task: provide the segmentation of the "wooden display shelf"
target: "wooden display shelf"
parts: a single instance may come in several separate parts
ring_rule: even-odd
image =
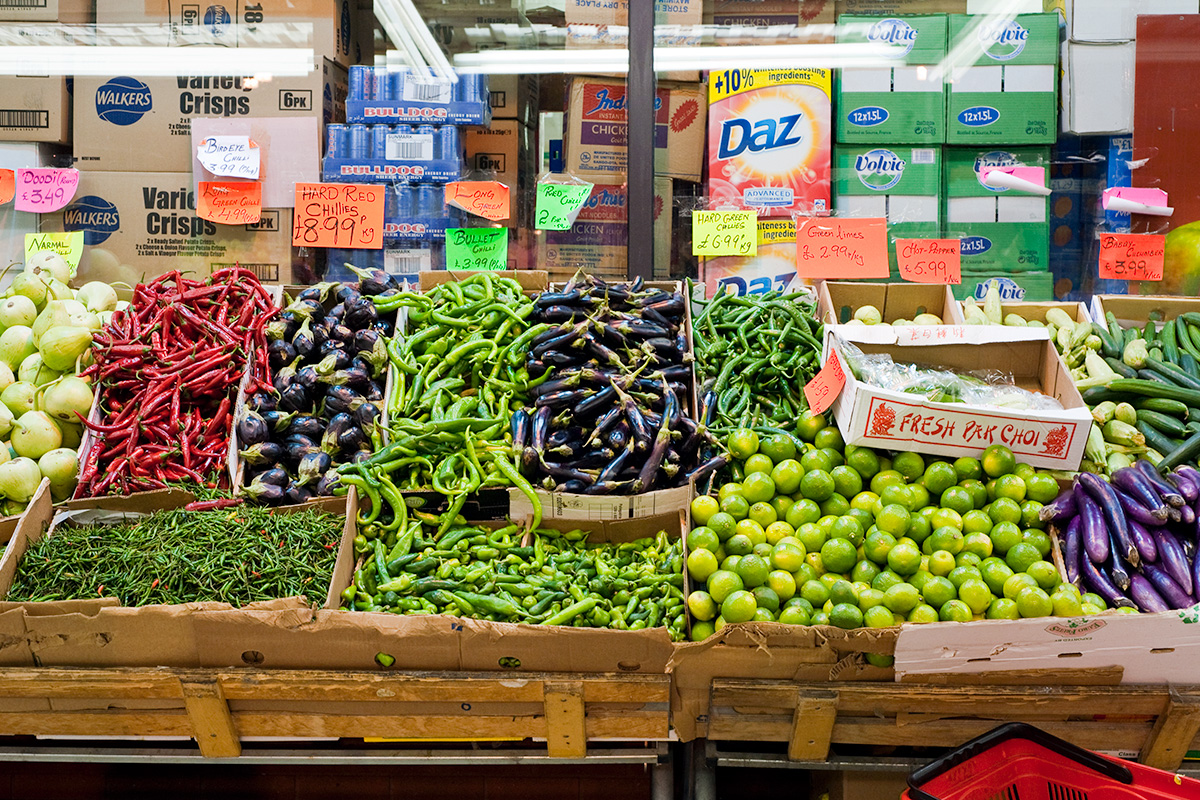
[[[586,755],[589,741],[604,739],[666,740],[669,732],[669,678],[665,675],[420,672],[340,672],[305,670],[0,668],[0,735],[155,736],[193,737],[205,757],[234,757],[241,753],[240,737],[257,736],[298,738],[331,737],[440,741],[458,741],[546,739],[549,757],[580,758]]]
[[[789,759],[800,761],[826,762],[833,744],[924,747],[955,747],[1005,722],[1024,721],[1083,747],[1096,750],[1139,752],[1141,763],[1168,771],[1179,767],[1188,751],[1200,745],[1200,686],[1135,685],[923,685],[888,683],[807,683],[717,679],[712,682],[708,735],[710,740],[787,742]]]

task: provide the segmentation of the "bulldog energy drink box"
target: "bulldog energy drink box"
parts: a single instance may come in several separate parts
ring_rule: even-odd
[[[730,70],[710,73],[709,87],[708,169],[708,192],[713,209],[730,203],[759,209],[759,216],[790,216],[793,212],[822,214],[830,211],[831,93],[831,69],[791,68],[766,70]]]

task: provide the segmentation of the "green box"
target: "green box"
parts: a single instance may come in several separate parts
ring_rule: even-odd
[[[835,215],[858,217],[884,217],[888,218],[889,260],[893,276],[898,276],[894,243],[897,238],[939,238],[942,208],[941,195],[942,148],[901,145],[860,146],[836,145],[834,152],[833,193]]]
[[[955,298],[961,301],[973,295],[981,304],[985,298],[988,282],[994,278],[999,281],[999,286],[1002,302],[1024,301],[1032,302],[1053,300],[1053,275],[1046,272],[1033,272],[1000,274],[986,273],[969,273],[964,271],[962,275],[962,283],[951,287]]]
[[[969,64],[954,67],[946,79],[946,142],[951,145],[1030,144],[1052,144],[1056,141],[1059,34],[1057,13],[1018,15],[1014,17],[954,15],[950,17],[949,61]]]
[[[948,24],[946,14],[884,17],[843,15],[838,22],[838,43],[883,43],[895,45],[895,66],[839,70],[836,131],[836,141],[844,143],[941,143],[945,141],[945,87],[935,66],[941,64],[946,57]]]
[[[1002,274],[1049,271],[1049,198],[1009,189],[996,189],[983,185],[979,170],[989,166],[1038,166],[1048,169],[1050,164],[1050,148],[975,149],[946,147],[943,152],[944,174],[943,234],[948,238],[958,238],[962,241],[961,251],[962,271],[978,274]]]

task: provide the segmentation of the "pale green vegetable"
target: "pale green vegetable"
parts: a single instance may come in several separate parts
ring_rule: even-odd
[[[62,433],[52,418],[43,411],[28,411],[14,421],[10,442],[17,455],[34,459],[39,458],[48,451],[61,447],[62,441]]]
[[[93,389],[87,382],[77,376],[66,376],[45,390],[42,400],[42,404],[45,411],[57,420],[74,423],[78,422],[81,415],[86,418],[93,402]]]
[[[28,503],[36,492],[42,478],[40,470],[35,460],[25,457],[19,457],[0,465],[0,495],[11,501],[18,503]]]
[[[22,361],[27,357],[37,351],[33,338],[33,331],[28,326],[13,326],[0,333],[0,361],[8,365],[11,370],[17,370]]]
[[[987,292],[985,296],[984,311],[991,324],[1000,325],[1003,321],[1003,315],[998,281],[993,279],[989,281]]]
[[[37,347],[46,365],[52,369],[64,371],[73,367],[79,357],[92,346],[92,332],[86,329],[72,326],[51,328],[43,333]]]
[[[1144,369],[1148,355],[1148,349],[1144,339],[1135,338],[1126,345],[1122,354],[1122,362],[1128,366],[1136,370]]]
[[[1024,327],[1028,325],[1028,322],[1021,316],[1014,313],[1010,313],[1005,316],[1004,321],[1005,326]]]
[[[882,321],[882,314],[877,308],[871,305],[865,305],[855,311],[853,317],[868,325],[880,324]]]

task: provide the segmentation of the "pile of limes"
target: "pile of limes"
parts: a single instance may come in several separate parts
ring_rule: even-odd
[[[1037,512],[1058,494],[1056,479],[1016,460],[1009,448],[993,444],[977,459],[936,460],[906,451],[889,458],[869,448],[845,446],[839,431],[821,416],[808,413],[798,422],[799,443],[788,435],[759,436],[749,429],[733,431],[726,444],[736,460],[732,481],[720,486],[716,496],[699,496],[693,501],[688,564],[693,589],[687,601],[693,618],[692,640],[702,640],[729,623],[757,620],[806,625],[831,624],[842,628],[887,627],[898,624],[1094,614],[1107,607],[1102,599],[1061,581],[1050,555],[1052,545]]]

